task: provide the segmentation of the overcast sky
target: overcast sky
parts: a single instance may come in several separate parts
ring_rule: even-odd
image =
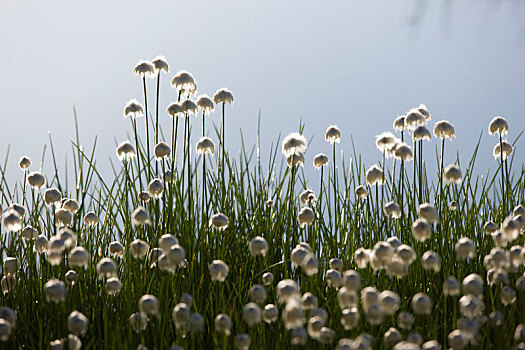
[[[480,133],[484,133],[478,166],[480,172],[498,166],[490,154],[496,138],[486,133],[489,121],[499,114],[510,123],[510,140],[514,139],[525,126],[525,0],[434,1],[400,0],[378,1],[327,0],[323,1],[288,0],[238,1],[156,0],[142,1],[0,0],[0,106],[0,157],[6,156],[7,144],[11,146],[10,172],[15,167],[20,156],[26,154],[37,161],[51,131],[60,160],[71,150],[74,128],[71,104],[76,104],[83,143],[87,146],[97,135],[99,139],[98,160],[107,167],[109,158],[115,159],[115,141],[125,140],[130,129],[122,114],[123,107],[130,98],[142,99],[141,80],[131,74],[137,60],[166,55],[171,72],[164,76],[160,117],[166,124],[170,121],[163,111],[176,95],[167,82],[178,70],[185,69],[194,74],[200,93],[212,94],[225,85],[235,94],[235,105],[227,110],[227,134],[231,152],[239,148],[239,129],[243,129],[248,145],[254,144],[258,115],[261,109],[262,140],[263,152],[278,135],[296,131],[300,118],[306,123],[305,134],[313,140],[307,154],[307,168],[311,168],[311,158],[317,153],[331,151],[324,141],[324,132],[331,123],[342,129],[342,147],[350,154],[350,135],[368,166],[381,158],[374,145],[374,136],[391,128],[394,117],[423,102],[432,113],[432,123],[445,118],[455,125],[457,137],[450,145],[447,162],[454,161],[453,149],[459,148],[463,162],[469,157]],[[521,165],[525,159],[525,139],[520,139],[516,156]],[[427,148],[427,160],[433,164],[434,146]],[[219,124],[220,116],[217,112],[211,119]],[[154,81],[150,79],[149,84],[153,92]]]

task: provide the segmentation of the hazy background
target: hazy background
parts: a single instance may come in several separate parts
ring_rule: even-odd
[[[70,152],[74,131],[71,102],[76,104],[83,144],[87,146],[98,136],[98,164],[109,170],[109,158],[115,159],[115,143],[126,139],[131,126],[122,116],[123,107],[130,98],[142,99],[141,80],[131,74],[137,60],[165,55],[172,70],[162,77],[161,121],[168,125],[165,107],[177,97],[167,82],[181,69],[193,72],[200,92],[209,94],[226,85],[235,95],[234,109],[227,108],[227,143],[233,153],[239,146],[239,128],[243,130],[248,145],[254,145],[259,109],[261,110],[262,149],[266,151],[277,137],[296,130],[301,117],[306,125],[305,134],[313,140],[307,154],[306,169],[311,169],[311,158],[318,152],[330,152],[330,146],[324,142],[324,132],[329,124],[337,124],[343,132],[342,146],[350,157],[352,135],[358,152],[362,153],[367,166],[381,158],[374,144],[374,136],[391,128],[394,117],[423,102],[432,113],[432,123],[445,118],[455,125],[457,137],[448,147],[447,164],[455,159],[452,149],[460,148],[463,162],[469,158],[480,132],[484,133],[477,171],[498,167],[491,154],[496,138],[486,133],[489,121],[497,115],[505,116],[510,125],[510,141],[525,128],[525,1],[516,0],[438,1],[399,0],[381,1],[289,1],[239,1],[153,0],[143,1],[0,0],[0,121],[0,158],[11,148],[8,172],[18,174],[14,169],[21,155],[28,154],[37,166],[50,130],[60,161]],[[518,144],[516,158],[522,165],[525,158],[525,141],[523,137]],[[431,163],[437,141],[426,147]],[[220,114],[216,112],[210,120],[220,123]],[[154,80],[148,80],[150,91],[154,92]],[[195,123],[195,132],[200,134],[200,123]]]

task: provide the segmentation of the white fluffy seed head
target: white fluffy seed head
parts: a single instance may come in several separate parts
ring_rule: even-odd
[[[197,85],[193,77],[190,72],[184,71],[179,71],[173,78],[171,82],[172,87],[176,88],[176,89],[181,96],[188,96],[195,95],[197,91]]]
[[[364,186],[360,185],[357,188],[356,186],[355,192],[357,196],[357,197],[362,198],[366,198],[368,196],[368,192]]]
[[[416,314],[430,315],[432,312],[432,302],[430,298],[426,294],[422,293],[418,293],[413,296],[411,306],[412,304],[412,308]]]
[[[418,213],[419,217],[423,218],[429,222],[430,223],[434,223],[439,221],[439,216],[436,209],[430,204],[428,203],[423,203],[419,205],[418,209]]]
[[[441,262],[438,254],[432,251],[426,251],[423,255],[421,259],[422,267],[426,270],[430,270],[435,272],[439,272],[441,264]]]
[[[458,166],[451,164],[446,167],[444,173],[444,179],[447,184],[453,183],[456,184],[460,184],[462,180],[462,176],[461,171]]]
[[[319,169],[328,163],[329,159],[328,158],[325,154],[317,154],[313,159],[313,164],[316,169]]]
[[[62,198],[62,196],[60,192],[57,188],[49,188],[45,191],[44,196],[44,201],[45,201],[47,205],[57,204],[57,203],[61,202]]]
[[[301,228],[303,228],[312,224],[315,218],[315,215],[313,211],[310,207],[304,206],[299,212],[297,216],[297,219]]]
[[[67,291],[64,282],[54,278],[53,278],[44,284],[44,292],[47,302],[52,302],[57,303],[65,301]]]
[[[213,215],[210,219],[210,225],[219,230],[224,230],[228,227],[229,220],[227,216],[221,213],[218,213]]]
[[[159,74],[163,71],[167,73],[169,72],[169,66],[165,57],[161,55],[159,55],[153,59],[151,63],[153,64],[157,72],[157,74]]]
[[[325,133],[325,141],[331,143],[331,144],[338,143],[340,142],[341,134],[340,129],[335,125],[330,125],[327,129]]]
[[[103,258],[96,264],[96,269],[98,276],[99,279],[107,278],[112,277],[116,277],[117,275],[117,266],[113,260],[109,258]]]
[[[405,128],[405,115],[401,115],[396,118],[393,123],[393,129],[397,131],[403,131]]]
[[[461,260],[465,260],[474,257],[476,253],[475,248],[475,246],[473,242],[470,238],[466,237],[461,237],[458,241],[455,246],[455,250],[457,259]]]
[[[389,149],[396,143],[396,139],[394,135],[390,132],[384,132],[376,136],[376,140],[375,142],[376,146],[380,152],[384,152],[388,149]]]
[[[133,70],[134,74],[141,77],[152,78],[155,76],[156,70],[154,65],[149,61],[145,60],[140,60],[136,65]]]
[[[434,126],[433,132],[434,136],[443,139],[447,138],[451,139],[455,137],[455,130],[453,124],[445,120],[441,120],[443,121],[438,121]]]
[[[167,114],[174,118],[175,117],[184,115],[184,111],[182,107],[179,103],[171,103],[167,108],[166,113],[167,111]]]
[[[398,144],[397,144],[394,150],[394,157],[403,161],[410,161],[413,159],[413,155],[412,148],[407,144],[403,142]]]
[[[28,169],[31,164],[32,163],[30,158],[26,156],[22,156],[19,161],[19,165],[20,169],[24,171]]]
[[[129,140],[123,142],[117,147],[116,152],[118,158],[122,161],[129,161],[132,159],[136,157],[136,152],[134,147],[130,142]]]
[[[214,104],[211,98],[210,98],[206,95],[202,95],[197,99],[196,103],[199,109],[205,113],[203,114],[208,114],[214,110]]]
[[[159,312],[159,302],[157,298],[153,295],[147,294],[142,296],[139,300],[138,304],[140,312],[147,315],[157,315]]]
[[[259,255],[266,256],[267,253],[269,248],[268,243],[264,237],[260,236],[256,236],[256,237],[252,239],[249,243],[249,248],[250,254],[254,257]]]
[[[208,137],[204,136],[197,142],[196,146],[196,150],[197,154],[212,154],[213,156],[214,152],[215,146],[212,140]]]
[[[286,136],[282,142],[282,152],[285,157],[288,157],[297,153],[304,153],[307,147],[307,142],[306,138],[302,135],[298,133],[294,132]]]
[[[414,130],[412,135],[414,140],[419,141],[426,140],[430,141],[432,138],[430,131],[423,125],[422,125],[420,126],[419,126]]]
[[[396,219],[400,218],[401,216],[401,211],[399,205],[395,202],[390,202],[385,204],[384,209],[385,215],[391,218]]]
[[[507,121],[503,118],[499,116],[493,118],[489,125],[488,131],[489,130],[490,135],[497,133],[501,136],[505,135],[508,131],[508,125]]]
[[[366,175],[366,182],[368,186],[372,186],[376,184],[379,185],[383,185],[384,181],[384,174],[382,170],[377,165],[373,165],[367,170]]]
[[[232,322],[230,317],[227,315],[222,313],[222,314],[217,315],[215,319],[215,328],[217,332],[222,333],[226,335],[230,335],[231,333]]]
[[[144,114],[143,106],[135,99],[130,99],[132,100],[129,100],[124,108],[124,118],[130,118],[135,119],[139,117],[142,117]]]
[[[2,223],[6,230],[9,231],[14,232],[19,231],[22,227],[23,218],[22,217],[15,209],[10,209],[3,213]]]
[[[171,149],[166,142],[159,142],[159,143],[155,145],[154,152],[156,160],[160,160],[168,158],[171,152]]]
[[[243,306],[242,318],[250,327],[255,325],[261,322],[261,311],[260,307],[256,304],[252,302],[251,302]]]
[[[502,141],[501,143],[498,143],[494,146],[493,151],[493,155],[495,159],[502,157],[503,160],[506,160],[512,153],[513,149],[511,144],[506,141]]]
[[[148,185],[148,192],[152,197],[157,198],[157,199],[161,197],[164,190],[164,185],[162,180],[158,178],[152,180],[151,181]]]
[[[76,335],[84,335],[87,331],[89,322],[87,317],[81,313],[79,311],[75,310],[68,316],[67,320],[68,326],[68,330],[72,333]]]
[[[131,216],[133,224],[136,226],[142,226],[148,224],[150,224],[150,218],[149,214],[147,210],[141,206],[138,207],[138,208],[134,210]]]
[[[211,264],[209,266],[209,270],[211,277],[212,281],[224,282],[229,272],[229,268],[228,266],[224,261],[220,260],[213,260]]]
[[[430,238],[431,234],[431,228],[428,222],[423,218],[419,218],[413,223],[412,228],[412,232],[414,236],[415,239],[419,242],[423,242],[429,238]]]
[[[221,88],[223,89],[216,90],[218,91],[214,94],[213,99],[216,104],[222,103],[224,104],[228,104],[232,105],[234,101],[233,93],[226,88]]]
[[[38,190],[46,184],[46,182],[45,178],[42,173],[38,172],[35,171],[30,173],[27,178],[27,181],[30,186]]]

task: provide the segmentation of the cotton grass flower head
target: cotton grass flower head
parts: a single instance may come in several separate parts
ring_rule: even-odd
[[[259,304],[263,303],[266,299],[267,295],[265,288],[261,285],[257,284],[254,284],[250,289],[250,297],[251,301],[256,303]]]
[[[427,107],[425,104],[420,104],[417,108],[417,109],[425,118],[427,122],[431,120],[431,117]]]
[[[367,267],[370,260],[370,252],[369,250],[362,247],[359,247],[354,253],[354,262],[356,263],[357,267],[363,269]]]
[[[38,230],[33,227],[29,225],[22,229],[21,234],[22,238],[26,240],[33,240],[37,238],[39,234]]]
[[[150,245],[146,242],[140,239],[136,239],[130,243],[130,249],[132,257],[136,259],[144,259],[146,256],[150,248]]]
[[[184,110],[182,106],[178,103],[171,103],[167,108],[166,112],[172,117],[174,118],[178,116],[183,116],[184,114]]]
[[[512,153],[513,149],[511,144],[510,144],[506,141],[502,141],[501,143],[497,143],[494,147],[493,151],[493,155],[495,159],[499,158],[503,156],[502,160],[506,160]]]
[[[168,253],[167,253],[169,261],[173,264],[177,266],[179,266],[183,264],[185,260],[185,251],[183,247],[178,244],[176,244],[171,246]]]
[[[341,273],[343,269],[343,261],[339,258],[331,258],[329,261],[330,270],[331,269],[336,270],[340,272]]]
[[[430,223],[434,223],[439,221],[439,216],[436,209],[430,204],[428,203],[423,203],[418,206],[418,215],[422,218],[426,220]]]
[[[67,291],[66,288],[65,283],[55,278],[52,278],[44,284],[44,294],[47,302],[52,302],[57,303],[65,301]]]
[[[355,189],[355,194],[360,198],[366,198],[368,196],[368,192],[366,188],[364,186],[360,185]]]
[[[169,66],[167,61],[165,57],[161,55],[159,55],[154,59],[153,59],[151,63],[153,64],[158,74],[163,71],[167,73],[169,73]]]
[[[289,279],[285,279],[280,281],[277,285],[277,299],[280,304],[285,303],[293,299],[300,298],[300,294],[299,292],[297,283],[293,280]]]
[[[165,253],[169,253],[170,249],[173,245],[179,244],[178,240],[175,235],[171,234],[163,234],[159,239],[159,246],[162,250]]]
[[[22,156],[19,161],[19,168],[24,171],[28,169],[32,162],[30,158],[26,156]]]
[[[410,161],[413,159],[413,155],[412,148],[408,145],[406,143],[402,142],[402,143],[397,144],[394,150],[394,155],[396,159],[399,159],[403,161]]]
[[[214,152],[215,146],[213,141],[208,137],[204,136],[205,137],[200,138],[196,145],[196,150],[197,154],[212,154],[213,156]]]
[[[425,116],[422,115],[420,111],[416,109],[412,109],[406,114],[405,119],[405,129],[409,131],[413,131],[419,126],[426,124],[426,120]]]
[[[66,272],[65,277],[66,282],[70,285],[74,285],[78,279],[78,273],[74,270],[70,270]]]
[[[2,223],[5,228],[7,231],[14,232],[19,231],[22,227],[23,219],[21,215],[14,209],[10,209],[3,213]]]
[[[328,163],[329,160],[327,156],[326,155],[321,153],[322,154],[317,154],[313,159],[313,166],[317,169],[319,169]]]
[[[505,135],[508,131],[508,124],[506,120],[502,117],[498,116],[491,120],[488,130],[490,135],[497,133],[501,136]]]
[[[199,96],[196,102],[197,105],[200,110],[204,112],[204,114],[208,114],[214,111],[214,104],[211,98],[210,98],[206,95],[202,95],[200,96]]]
[[[17,316],[15,312],[9,307],[3,306],[4,307],[0,307],[0,319],[5,321],[9,323],[9,324],[12,328],[16,328]]]
[[[332,269],[330,269],[326,271],[325,276],[325,280],[327,284],[327,286],[332,288],[337,289],[342,285],[342,276],[340,272],[336,270]]]
[[[471,294],[468,294],[459,299],[459,308],[462,315],[470,318],[474,318],[482,314],[484,310],[485,306],[483,302],[475,296]]]
[[[219,230],[225,230],[229,224],[229,220],[227,216],[221,213],[218,213],[213,215],[210,219],[210,226],[212,226],[216,229]]]
[[[91,211],[87,213],[86,214],[84,217],[84,221],[83,219],[85,225],[88,226],[92,227],[96,226],[99,222],[99,218],[97,214],[93,211]]]
[[[264,322],[269,324],[274,322],[277,320],[279,311],[277,307],[273,304],[266,304],[262,312],[262,317],[264,321]]]
[[[113,257],[117,256],[122,257],[124,253],[124,246],[118,241],[114,241],[110,243],[108,248],[110,255],[115,256]]]
[[[136,65],[133,70],[133,73],[138,76],[145,78],[153,78],[156,73],[156,69],[154,65],[150,62],[145,60],[140,60]]]
[[[302,153],[306,150],[307,146],[307,142],[306,138],[302,135],[298,133],[294,132],[285,137],[282,143],[282,152],[284,156],[288,157],[298,152]]]
[[[307,310],[314,309],[318,307],[318,298],[313,294],[309,292],[305,292],[301,298],[301,304],[303,308],[303,309]]]
[[[197,85],[193,77],[190,72],[184,71],[179,71],[173,78],[171,82],[172,87],[176,88],[180,95],[184,95],[184,94],[188,96],[195,95],[197,91]]]
[[[401,300],[398,294],[394,292],[387,290],[385,290],[379,294],[379,301],[383,310],[386,315],[394,315],[397,311],[399,309]]]
[[[148,322],[148,318],[145,314],[138,312],[136,312],[131,315],[129,319],[129,322],[134,332],[139,333],[145,330],[147,326]]]
[[[124,108],[124,118],[128,118],[136,119],[136,118],[144,116],[144,110],[142,104],[135,99],[130,99],[132,100],[129,100]]]
[[[462,282],[462,293],[465,295],[471,294],[479,298],[482,298],[483,294],[483,284],[484,286],[483,279],[477,274],[473,273],[465,277]]]
[[[217,332],[222,333],[226,335],[230,335],[231,333],[232,323],[231,318],[227,315],[223,313],[220,314],[215,317],[215,328]]]
[[[426,140],[430,141],[432,137],[430,131],[423,125],[419,126],[413,131],[413,139],[417,141]]]
[[[376,184],[379,185],[383,185],[384,183],[384,174],[382,170],[377,165],[373,165],[367,170],[366,175],[366,182],[368,186],[372,186]]]
[[[116,152],[117,156],[120,161],[129,161],[134,158],[136,157],[136,152],[134,147],[129,140],[127,140],[123,142],[117,147]]]
[[[398,116],[394,121],[393,125],[393,129],[397,131],[403,131],[405,128],[405,115],[400,115],[402,116]]]
[[[263,283],[266,287],[267,286],[273,283],[274,277],[274,275],[270,272],[265,272],[262,276]]]
[[[264,237],[260,236],[256,236],[256,237],[252,239],[249,243],[249,247],[250,253],[253,257],[255,257],[259,255],[266,256],[268,249],[269,248],[268,243]]]
[[[380,152],[384,152],[395,144],[396,140],[395,136],[390,132],[384,132],[376,136],[376,140],[375,142],[376,146]]]
[[[135,209],[131,215],[132,223],[133,221],[134,226],[142,226],[147,224],[149,225],[151,221],[150,222],[150,217],[148,211],[147,211],[141,206],[140,206],[136,209]]]
[[[149,184],[148,185],[148,193],[153,197],[157,199],[161,197],[164,190],[164,185],[162,180],[158,178],[154,178],[156,179],[151,180]]]
[[[394,255],[396,255],[404,261],[405,263],[410,264],[414,261],[415,261],[417,255],[416,254],[414,250],[411,246],[405,244],[401,244],[401,245],[394,249]]]
[[[384,209],[385,215],[386,215],[391,218],[396,219],[400,218],[401,216],[401,212],[400,208],[398,204],[394,202],[390,202],[386,204],[385,203]]]
[[[196,115],[198,111],[198,106],[192,100],[188,99],[187,99],[181,103],[181,106],[184,113],[188,115],[192,114]]]
[[[420,292],[420,293],[415,294],[412,299],[412,303],[411,304],[412,308],[416,314],[429,315],[432,313],[432,302],[430,298],[425,294]]]
[[[516,292],[512,287],[508,286],[503,286],[501,289],[500,293],[500,297],[501,303],[505,306],[507,306],[515,303],[517,299],[516,294]]]
[[[159,160],[166,159],[168,158],[171,152],[171,150],[167,143],[163,142],[159,142],[159,143],[155,145],[154,151],[155,157],[157,161]]]
[[[147,315],[158,315],[159,311],[159,303],[158,298],[153,295],[147,294],[142,296],[139,300],[138,304],[140,312]]]
[[[252,302],[251,302],[243,306],[242,318],[247,324],[250,327],[255,325],[261,322],[261,311],[260,307],[256,304]]]
[[[223,261],[221,260],[214,260],[210,263],[209,267],[209,270],[212,281],[224,282],[229,273],[229,269],[228,265]]]
[[[237,350],[249,350],[251,342],[250,337],[248,334],[244,333],[243,334],[239,334],[235,336],[235,345]]]
[[[62,196],[60,192],[57,188],[48,188],[44,193],[44,200],[47,205],[57,204],[57,203],[61,202],[62,198]]]
[[[310,207],[306,206],[299,211],[299,212],[297,216],[297,219],[301,228],[303,228],[312,224],[315,218],[315,215],[313,211]]]
[[[303,327],[298,327],[293,329],[292,329],[290,333],[290,341],[293,346],[303,346],[307,343],[308,339],[308,334],[305,328]]]
[[[35,189],[38,190],[46,184],[46,182],[45,178],[42,174],[42,173],[36,171],[30,173],[27,178],[27,181],[30,186]]]
[[[461,237],[458,241],[455,246],[455,250],[457,259],[462,260],[464,260],[472,258],[476,255],[475,246],[473,242],[470,238],[466,237]]]
[[[359,273],[357,271],[353,270],[348,270],[344,272],[343,272],[342,276],[343,278],[342,283],[343,287],[353,291],[358,291],[361,287],[361,277]]]
[[[334,143],[338,143],[340,142],[341,134],[340,129],[335,125],[330,125],[327,129],[325,133],[325,141],[330,143],[333,145]]]
[[[447,185],[452,183],[456,184],[460,184],[462,180],[462,176],[461,171],[458,166],[454,165],[455,164],[450,164],[445,168],[444,175],[444,179]]]
[[[358,326],[360,316],[359,312],[356,306],[351,308],[343,309],[341,312],[341,317],[340,321],[346,331],[350,330]]]
[[[117,275],[117,266],[114,261],[110,258],[103,258],[97,263],[96,267],[97,275],[98,275],[98,279],[101,280],[104,278],[116,277]]]
[[[421,263],[424,270],[430,270],[435,272],[439,272],[441,264],[441,262],[438,254],[432,251],[426,251],[421,258]]]
[[[412,228],[412,232],[415,239],[419,242],[423,242],[429,238],[430,238],[431,234],[431,228],[428,222],[423,218],[419,218],[413,223]]]
[[[233,95],[231,91],[230,92],[227,88],[223,88],[218,90],[217,91],[213,97],[215,104],[223,103],[224,104],[228,104],[232,105],[234,101]]]
[[[447,138],[451,139],[455,137],[455,130],[453,124],[445,120],[441,120],[443,121],[438,121],[434,126],[433,132],[434,136],[443,139],[443,140]]]
[[[283,311],[282,316],[282,320],[284,324],[286,329],[293,329],[298,327],[302,327],[306,321],[304,315],[304,311],[300,302],[298,299],[293,299],[288,301]]]
[[[180,329],[184,327],[189,319],[191,306],[186,303],[180,302],[173,308],[172,313],[172,319],[177,329]]]
[[[296,152],[287,157],[287,163],[289,167],[293,167],[299,165],[304,166],[305,158],[304,160],[304,155],[300,152]]]
[[[89,261],[90,257],[90,255],[86,249],[78,246],[74,248],[69,252],[68,259],[69,266],[74,267],[86,267]]]

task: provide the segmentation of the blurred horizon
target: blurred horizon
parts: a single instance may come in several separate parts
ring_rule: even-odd
[[[170,120],[165,113],[166,106],[177,98],[168,81],[180,70],[190,71],[197,81],[198,93],[212,95],[225,85],[234,93],[234,108],[226,107],[226,144],[233,156],[239,151],[241,129],[248,149],[255,144],[259,111],[261,115],[261,152],[269,151],[271,144],[297,129],[301,120],[305,125],[304,135],[312,141],[306,155],[305,173],[312,174],[312,157],[319,152],[330,154],[332,148],[323,139],[328,125],[337,124],[343,133],[339,149],[344,149],[346,164],[352,152],[351,138],[367,167],[382,160],[373,136],[392,129],[393,119],[421,103],[426,104],[432,116],[430,130],[436,121],[446,119],[454,124],[457,137],[446,145],[446,164],[454,162],[458,149],[462,165],[466,166],[479,137],[483,133],[476,168],[479,174],[497,170],[498,164],[492,156],[492,148],[498,140],[486,132],[490,120],[500,114],[511,125],[508,139],[512,142],[525,127],[522,102],[525,89],[525,2],[516,0],[454,2],[446,0],[439,2],[403,0],[393,2],[335,1],[324,2],[280,1],[250,2],[238,0],[227,2],[154,0],[150,2],[126,1],[75,3],[62,0],[44,2],[21,1],[0,3],[0,37],[5,51],[0,59],[2,120],[0,154],[2,163],[10,144],[10,156],[7,168],[8,178],[14,176],[19,158],[24,154],[33,159],[32,169],[37,169],[50,130],[60,168],[63,172],[65,155],[71,160],[71,140],[75,138],[72,103],[76,106],[82,143],[87,150],[98,137],[96,157],[106,176],[111,170],[109,159],[117,163],[115,145],[131,136],[130,122],[123,119],[123,109],[128,100],[135,98],[143,103],[141,80],[131,73],[137,61],[164,55],[170,65],[170,73],[162,75],[160,117],[165,133],[169,133]],[[426,163],[434,167],[437,141],[424,145]],[[516,160],[523,165],[525,140],[521,137],[516,146]],[[148,81],[149,103],[154,104],[155,79]],[[220,123],[220,113],[218,108],[208,121],[208,132],[213,130],[211,122]],[[200,116],[194,122],[193,141],[200,135]],[[51,155],[48,149],[46,164],[50,165]],[[317,180],[307,176],[314,186]]]

